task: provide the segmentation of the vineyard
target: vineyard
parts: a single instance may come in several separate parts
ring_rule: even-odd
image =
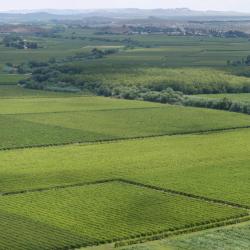
[[[23,194],[6,195],[0,198],[1,210],[1,216],[5,226],[0,226],[1,235],[3,236],[0,242],[0,247],[4,249],[6,246],[15,249],[40,249],[63,248],[65,245],[73,247],[94,245],[103,243],[153,235],[159,233],[208,224],[214,222],[224,221],[229,219],[247,216],[248,214],[244,209],[229,207],[216,204],[211,204],[197,200],[175,195],[164,193],[119,182],[110,182],[110,183],[90,185],[79,187],[75,187],[39,192],[35,192]],[[20,226],[25,228],[21,235],[16,235],[15,240],[5,237],[14,230],[20,231]],[[15,214],[14,229],[12,222],[13,218],[9,218],[9,214]],[[44,233],[43,228],[45,224],[50,226]],[[46,239],[49,233],[49,241]],[[37,241],[38,236],[40,240]]]
[[[143,183],[184,192],[233,202],[248,206],[250,205],[248,174],[249,164],[249,140],[250,134],[248,129],[196,135],[169,136],[123,141],[110,143],[73,145],[65,146],[4,151],[0,152],[1,161],[0,166],[1,181],[0,186],[1,192],[5,192],[50,187],[74,183],[93,181],[112,178],[123,178]],[[234,185],[231,185],[231,178],[232,174]]]
[[[205,250],[209,250],[212,248],[218,250],[223,248],[230,249],[247,249],[249,244],[250,230],[250,226],[249,222],[247,223],[243,223],[240,225],[236,225],[219,229],[212,230],[173,238],[165,239],[161,241],[156,241],[149,243],[128,247],[123,247],[122,250],[148,250],[149,248],[153,250],[168,249],[191,250],[200,250],[200,248]]]
[[[113,72],[91,75],[83,75],[86,82],[99,82],[104,85],[140,86],[149,86],[152,90],[165,89],[169,87],[173,88],[174,90],[181,91],[187,94],[194,94],[206,92],[223,92],[227,89],[231,90],[250,87],[250,79],[246,77],[233,75],[225,71],[206,68],[156,68],[152,67],[148,68],[144,68],[134,70],[130,73],[126,72]]]
[[[250,79],[249,66],[244,64],[250,50],[249,38],[204,36],[169,36],[164,34],[102,33],[98,27],[100,19],[96,18],[94,27],[75,22],[61,21],[57,23],[24,25],[24,30],[35,28],[36,32],[21,33],[22,39],[38,43],[37,49],[17,49],[5,46],[0,42],[0,242],[0,250],[71,250],[75,249],[108,250],[171,250],[249,249],[250,193],[249,169],[250,153]],[[0,32],[0,41],[6,36]]]
[[[139,138],[158,136],[182,134],[233,129],[238,128],[246,128],[250,127],[250,117],[239,114],[233,114],[226,112],[193,108],[184,108],[180,106],[166,105],[148,102],[119,100],[115,99],[98,97],[59,97],[29,98],[9,98],[0,100],[0,128],[2,132],[0,135],[0,149],[6,149],[27,147],[70,144],[71,143],[81,143],[112,140]]]

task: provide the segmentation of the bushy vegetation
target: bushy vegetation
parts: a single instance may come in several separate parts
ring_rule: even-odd
[[[227,110],[231,112],[237,112],[246,114],[250,114],[250,103],[245,102],[241,102],[233,101],[230,99],[226,97],[219,99],[197,97],[192,96],[194,97],[189,97],[185,99],[184,104],[184,105],[189,106],[199,107],[215,109],[223,110]]]
[[[85,73],[85,66],[79,63],[77,64],[72,64],[56,66],[54,64],[52,68],[38,68],[33,71],[32,79],[23,83],[26,87],[45,88],[58,82],[57,86],[74,86],[83,89],[87,89],[97,93],[102,93],[102,91],[106,90],[106,95],[110,95],[117,89],[121,91],[122,87],[126,87],[144,88],[149,91],[163,91],[171,88],[176,91],[179,91],[185,94],[197,94],[250,92],[250,79],[243,77],[230,75],[230,74],[222,71],[211,69],[200,69],[182,68],[178,69],[160,68],[151,68],[131,70],[131,72],[110,72],[99,74],[91,74]]]
[[[14,35],[8,35],[3,38],[3,44],[7,47],[11,47],[19,49],[36,49],[38,48],[38,44],[35,42],[27,41],[22,38],[22,37]]]
[[[222,99],[226,98],[232,101],[232,102],[249,103],[250,101],[250,93],[239,93],[237,94],[217,94],[201,95],[195,95],[198,97],[205,98]]]

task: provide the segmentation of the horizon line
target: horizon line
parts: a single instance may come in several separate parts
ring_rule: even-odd
[[[128,9],[135,10],[187,10],[201,12],[230,12],[235,13],[250,14],[250,12],[245,11],[227,10],[206,9],[205,10],[201,9],[194,9],[186,7],[166,8],[157,7],[155,8],[145,8],[131,7],[111,8],[107,8],[104,7],[100,8],[54,8],[35,8],[29,9],[23,8],[25,9],[19,9],[21,8],[16,9],[0,10],[0,13],[20,12],[39,11],[47,10],[48,11],[92,11],[111,10],[130,10]]]

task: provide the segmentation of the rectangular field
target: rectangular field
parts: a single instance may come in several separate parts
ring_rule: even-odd
[[[76,97],[54,98],[24,98],[0,99],[0,114],[11,114],[34,113],[43,113],[50,112],[48,113],[59,112],[83,111],[88,110],[96,110],[124,108],[154,107],[158,107],[162,106],[161,104],[139,101],[134,101],[114,99],[110,98],[89,96],[83,97]]]
[[[38,101],[41,113],[34,113],[7,115],[0,115],[0,128],[2,132],[0,135],[0,148],[12,148],[32,146],[54,145],[83,142],[93,142],[98,141],[164,135],[180,134],[187,133],[234,128],[237,127],[246,127],[250,126],[250,116],[239,114],[234,114],[227,112],[177,106],[164,105],[152,106],[156,104],[139,102],[116,100],[93,97],[72,98],[44,98],[44,103],[42,98]],[[20,105],[16,112],[25,110],[31,112],[36,110],[31,106],[37,99],[28,101],[19,100]],[[53,110],[59,110],[64,107],[71,111],[65,112],[61,111],[48,113],[45,113],[45,109],[49,108],[49,104]],[[2,106],[0,110],[8,109],[11,106]],[[72,111],[76,110],[85,109],[87,111]]]
[[[184,192],[238,203],[244,205],[250,206],[250,184],[249,180],[250,146],[250,129],[243,129],[228,132],[214,133],[199,135],[169,136],[111,143],[40,148],[5,151],[0,151],[0,192],[5,192],[39,188],[82,182],[95,181],[99,179],[122,178],[133,180],[143,183]]]
[[[147,188],[140,187],[120,182],[110,182],[103,184],[99,184],[29,193],[5,196],[0,197],[1,216],[0,234],[1,232],[0,245],[1,249],[36,249],[63,249],[63,247],[71,248],[92,245],[140,236],[150,235],[164,231],[174,230],[189,227],[187,226],[205,224],[214,221],[243,216],[247,214],[243,209],[214,204],[192,199],[186,197],[165,193]]]
[[[79,93],[75,94],[73,93],[53,92],[54,91],[37,90],[29,89],[18,86],[12,85],[0,85],[0,99],[20,98],[30,98],[49,97],[72,97],[80,95],[84,95],[84,93]]]
[[[177,237],[166,239],[159,241],[149,242],[135,246],[136,245],[121,248],[119,249],[128,250],[167,250],[209,250],[214,249],[219,250],[223,249],[232,250],[239,249],[237,250],[245,249],[249,249],[250,235],[250,223],[246,222],[238,225],[229,226],[222,228],[218,229],[206,230],[207,231],[192,234],[182,235]],[[108,250],[112,250],[115,248],[111,246],[104,249]],[[85,248],[88,250],[96,250],[99,248],[95,248]]]

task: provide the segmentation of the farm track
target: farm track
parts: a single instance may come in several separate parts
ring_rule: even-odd
[[[24,149],[41,148],[52,147],[56,147],[74,145],[78,145],[82,146],[98,144],[104,144],[120,142],[124,141],[141,140],[145,139],[161,137],[170,136],[176,136],[195,135],[208,134],[227,131],[232,131],[242,129],[249,129],[250,125],[248,126],[243,126],[227,128],[216,129],[202,130],[183,132],[168,133],[151,135],[143,136],[125,137],[119,138],[107,139],[91,141],[77,141],[64,143],[52,144],[41,144],[29,146],[7,147],[0,148],[0,152],[3,151],[19,150]]]
[[[82,187],[90,185],[96,185],[114,182],[118,182],[124,184],[137,186],[142,188],[149,189],[156,191],[180,196],[219,205],[228,206],[236,208],[246,209],[245,213],[236,216],[193,224],[188,224],[183,227],[177,228],[170,230],[163,230],[155,232],[151,232],[147,234],[138,236],[138,235],[133,236],[119,239],[111,239],[106,242],[101,242],[97,244],[104,244],[113,242],[115,245],[115,247],[119,247],[127,245],[142,243],[149,241],[159,240],[173,236],[190,233],[201,231],[209,229],[221,227],[240,223],[245,222],[250,220],[250,206],[247,206],[227,201],[191,194],[170,189],[167,189],[151,185],[141,183],[131,180],[124,179],[120,178],[110,178],[112,179],[96,180],[98,181],[79,183],[43,188],[16,191],[12,192],[7,192],[0,194],[0,196],[9,196],[25,194],[37,192],[46,192],[46,191],[63,189],[77,187]],[[77,245],[77,246],[72,245],[70,246],[66,246],[62,248],[57,248],[58,250],[71,249],[76,249],[82,246]]]

